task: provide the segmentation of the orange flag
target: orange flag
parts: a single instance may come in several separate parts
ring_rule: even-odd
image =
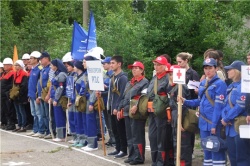
[[[13,58],[13,63],[14,63],[18,60],[18,56],[17,49],[16,45],[14,45],[14,49]]]

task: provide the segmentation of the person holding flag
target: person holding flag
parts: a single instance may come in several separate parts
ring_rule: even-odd
[[[178,112],[177,97],[178,93],[178,85],[174,83],[173,82],[173,70],[181,68],[179,65],[173,65],[170,67],[169,74],[169,80],[168,93],[170,97],[170,103],[169,101],[170,106],[171,116],[172,122],[171,120],[172,132],[173,141],[174,151],[174,158],[176,158],[177,140],[177,132]],[[191,141],[193,133],[186,131],[183,129],[182,128],[181,137],[181,163],[186,166],[192,166],[192,141]],[[191,95],[190,91],[187,86],[188,85],[182,85],[182,97],[183,97],[187,99],[191,99]],[[187,107],[183,106],[182,109],[182,119],[184,119],[184,117],[187,111]]]
[[[85,129],[86,129],[85,132],[87,136],[87,146],[80,148],[85,151],[93,151],[98,149],[97,136],[97,122],[96,115],[98,110],[94,110],[94,104],[96,100],[96,96],[94,91],[89,90],[89,83],[88,79],[87,66],[86,61],[100,60],[101,59],[101,55],[100,53],[95,51],[96,48],[99,48],[97,47],[95,47],[84,56],[83,65],[83,66],[86,71],[84,74],[84,79],[82,83],[83,87],[82,89],[83,89],[88,92],[86,96],[87,100],[86,113],[83,119],[83,121],[85,117],[86,126]]]

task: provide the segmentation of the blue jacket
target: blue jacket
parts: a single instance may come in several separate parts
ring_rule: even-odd
[[[63,72],[57,71],[55,73],[55,77],[52,79],[51,84],[52,84],[50,97],[55,101],[58,102],[61,96],[65,96],[66,92],[66,80],[67,74]]]
[[[67,73],[68,77],[67,75],[67,80],[69,76],[72,76],[75,84],[75,80],[76,81],[78,77],[76,72],[70,72],[72,73]],[[69,98],[71,103],[74,103],[75,101],[76,94],[75,93],[75,89],[74,91],[75,88],[73,89],[73,93],[72,98]],[[67,89],[67,84],[66,87]],[[75,85],[73,86],[75,87]]]
[[[224,99],[226,95],[226,89],[227,87],[225,82],[220,79],[219,79],[217,75],[216,75],[208,82],[211,82],[216,79],[218,79],[210,85],[207,90],[209,95],[214,102],[214,106],[212,105],[206,96],[206,94],[202,92],[206,89],[205,84],[207,80],[206,79],[202,81],[199,88],[198,99],[190,100],[185,100],[184,105],[188,106],[189,107],[195,107],[200,106],[200,114],[210,121],[212,122],[212,124],[208,123],[205,119],[200,116],[199,119],[199,126],[200,130],[205,131],[210,131],[212,127],[216,129],[217,125],[221,125],[221,115],[224,104]]]
[[[28,97],[32,99],[36,99],[37,86],[39,82],[40,74],[41,69],[42,71],[42,67],[39,63],[38,65],[31,69],[29,80],[28,85]]]
[[[88,78],[87,72],[85,72],[77,82],[76,80],[75,86],[76,92],[77,90],[78,95],[82,96],[86,95],[85,96],[88,101],[90,95],[89,93]]]
[[[245,103],[246,95],[245,93],[241,93],[241,82],[232,82],[228,87],[227,92],[228,94],[225,100],[225,104],[224,108],[222,112],[222,118],[226,123],[230,123],[229,122],[233,125],[227,125],[226,128],[226,135],[232,137],[233,137],[239,134],[234,130],[234,119],[238,116],[246,116],[247,114],[246,110],[245,109]],[[230,103],[231,101],[231,103],[233,107],[230,106]],[[230,100],[230,102],[229,103],[229,98]]]
[[[49,78],[49,73],[51,69],[50,70],[50,65],[48,65],[42,69],[40,73],[40,79],[38,85],[38,97],[41,97],[41,93],[43,88],[47,87],[47,85]]]

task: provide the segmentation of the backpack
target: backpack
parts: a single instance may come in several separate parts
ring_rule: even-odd
[[[137,110],[135,114],[132,114],[130,110],[129,113],[129,117],[133,119],[147,119],[148,115],[148,98],[146,94],[144,94],[140,96],[139,100],[132,99],[130,102],[130,109],[135,105],[137,105]]]
[[[85,96],[76,95],[75,106],[76,110],[80,112],[86,112],[86,109],[87,101]]]
[[[154,114],[158,117],[165,117],[166,115],[166,109],[169,105],[169,99],[167,95],[165,96],[161,96],[157,94],[157,78],[155,78],[154,86],[154,90],[155,96],[153,100],[153,104]]]

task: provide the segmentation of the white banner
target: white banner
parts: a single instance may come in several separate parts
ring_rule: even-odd
[[[86,61],[88,76],[90,90],[104,91],[103,74],[103,70],[102,66],[101,61]]]
[[[173,71],[173,83],[180,84],[186,84],[186,80],[185,82],[186,78],[186,69],[182,68],[174,68]]]
[[[241,92],[244,93],[250,93],[250,66],[241,66]]]

